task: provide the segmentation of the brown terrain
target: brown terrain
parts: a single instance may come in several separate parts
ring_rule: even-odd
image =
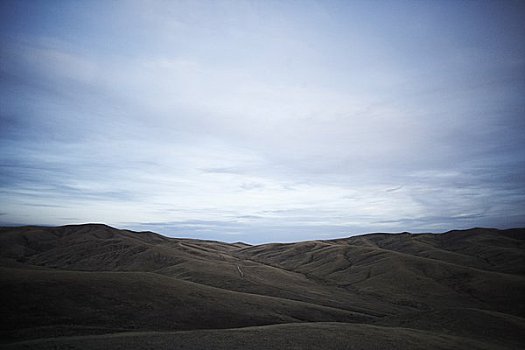
[[[154,233],[121,230],[98,224],[58,227],[5,227],[0,229],[1,331],[0,347],[7,349],[385,349],[523,349],[525,345],[525,229],[496,230],[479,228],[436,234],[371,234],[340,239],[264,245],[169,238]]]

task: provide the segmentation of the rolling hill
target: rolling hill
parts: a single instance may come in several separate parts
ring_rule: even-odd
[[[524,347],[525,321],[525,229],[496,230],[479,228],[436,234],[371,234],[340,239],[280,244],[255,245],[165,237],[154,233],[119,230],[99,223],[58,227],[5,227],[0,229],[1,323],[2,349],[98,349],[102,348],[143,349],[232,349],[236,348],[265,349],[517,349]]]

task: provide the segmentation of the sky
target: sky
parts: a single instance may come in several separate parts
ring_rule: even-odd
[[[502,228],[525,226],[525,3],[521,1],[123,1],[2,1],[0,8],[0,225],[58,225],[96,222],[136,230],[150,230],[171,236],[255,243],[326,239],[371,232],[436,232],[480,226]]]

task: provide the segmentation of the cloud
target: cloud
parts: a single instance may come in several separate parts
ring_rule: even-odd
[[[518,216],[524,214],[524,128],[522,91],[525,84],[525,46],[520,42],[525,29],[512,7],[486,5],[483,9],[467,4],[397,6],[405,10],[391,17],[392,5],[330,2],[280,3],[164,3],[123,2],[110,7],[100,3],[82,4],[83,12],[66,3],[57,5],[64,16],[57,18],[55,12],[35,3],[16,3],[18,16],[3,22],[2,43],[0,134],[0,192],[7,222],[61,224],[72,218],[118,225],[150,225],[202,237],[236,233],[251,241],[303,239],[314,234],[336,235],[374,230],[449,229],[457,225],[490,226],[523,225]],[[126,18],[135,18],[131,29]]]

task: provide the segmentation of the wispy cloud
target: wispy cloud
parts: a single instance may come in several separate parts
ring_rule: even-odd
[[[3,222],[54,224],[93,221],[128,227],[155,227],[169,234],[229,240],[230,235],[241,235],[245,241],[291,240],[371,231],[444,230],[461,226],[512,226],[525,224],[525,190],[524,119],[525,58],[523,5],[513,2],[477,5],[469,3],[413,4],[382,2],[268,2],[150,2],[121,2],[109,6],[101,2],[74,3],[5,2],[15,15],[1,18],[0,115],[0,187]]]

